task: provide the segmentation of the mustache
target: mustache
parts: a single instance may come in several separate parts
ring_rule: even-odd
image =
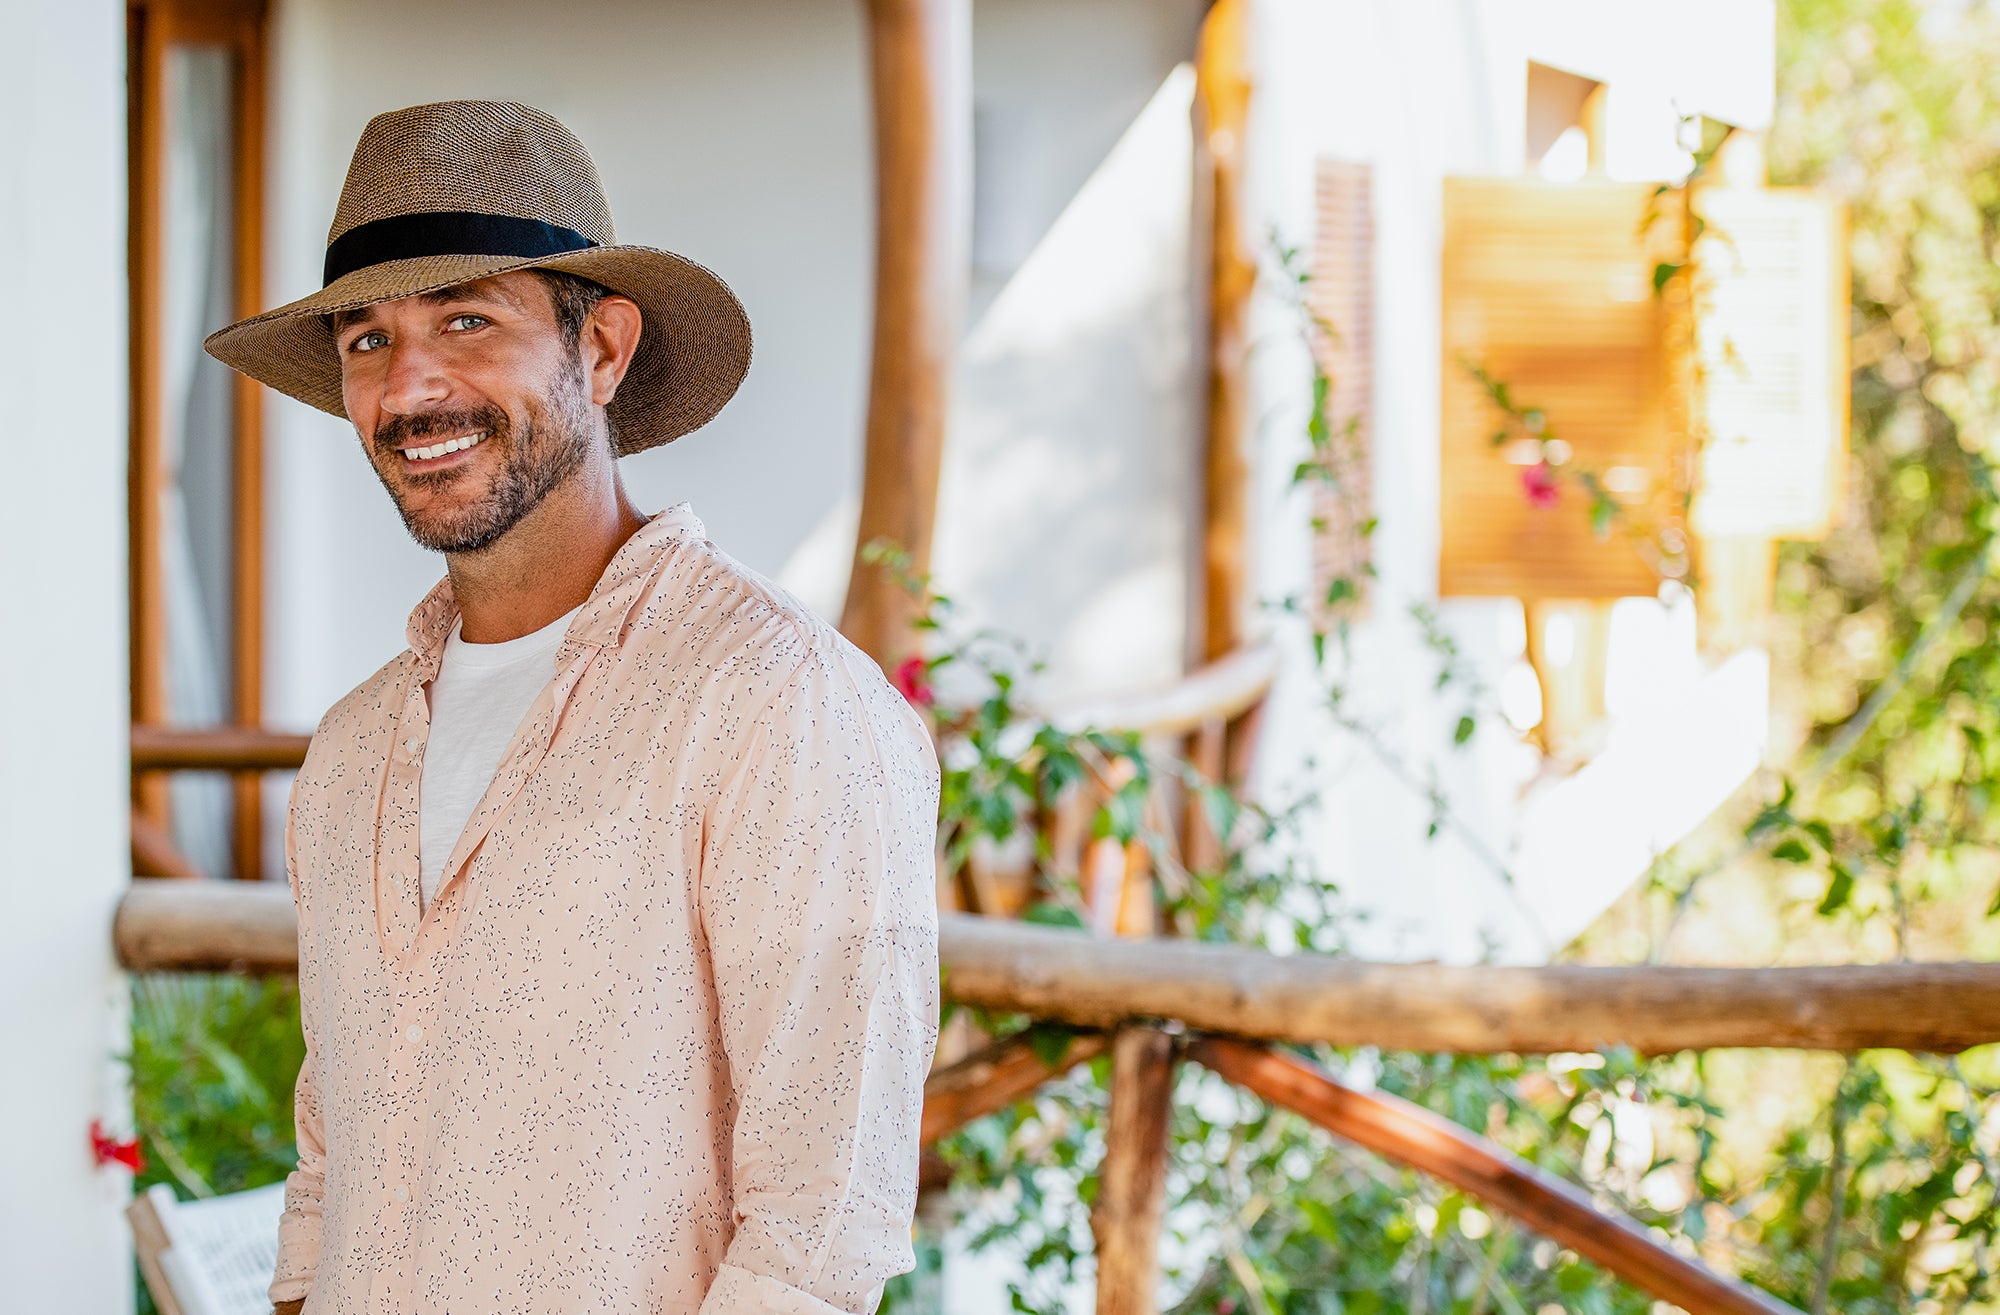
[[[395,454],[415,440],[439,436],[451,437],[477,430],[485,430],[491,439],[509,437],[509,428],[506,413],[496,406],[489,406],[427,411],[404,415],[392,415],[377,426],[371,442],[379,454],[386,456]]]

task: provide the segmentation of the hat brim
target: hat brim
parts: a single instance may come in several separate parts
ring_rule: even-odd
[[[747,313],[722,279],[698,263],[662,249],[620,245],[540,257],[437,255],[389,261],[351,272],[314,294],[214,332],[203,347],[217,359],[276,390],[323,411],[346,418],[336,342],[327,317],[335,313],[512,271],[545,268],[579,274],[635,301],[642,313],[641,340],[609,409],[621,456],[662,444],[706,424],[736,392],[749,368],[753,343]]]

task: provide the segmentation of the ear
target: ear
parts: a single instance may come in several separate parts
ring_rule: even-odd
[[[642,314],[636,303],[628,297],[612,293],[598,302],[583,325],[579,340],[581,358],[590,381],[591,401],[598,405],[608,405],[628,369],[641,336]]]

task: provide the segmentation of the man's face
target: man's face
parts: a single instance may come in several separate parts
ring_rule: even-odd
[[[532,272],[512,272],[434,292],[369,306],[338,318],[335,329],[346,409],[370,460],[416,541],[444,553],[471,553],[496,541],[589,460],[593,445],[604,442],[578,349],[559,327],[548,284]]]

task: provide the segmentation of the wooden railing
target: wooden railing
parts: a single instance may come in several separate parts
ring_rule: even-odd
[[[950,993],[957,1001],[1088,1029],[1052,1064],[1022,1037],[1005,1039],[935,1071],[926,1085],[923,1132],[926,1144],[1030,1094],[1047,1080],[1110,1049],[1116,1058],[1105,1174],[1093,1215],[1102,1273],[1119,1273],[1143,1247],[1157,1251],[1165,1144],[1160,1107],[1135,1095],[1185,1057],[1377,1154],[1443,1179],[1575,1250],[1656,1297],[1695,1312],[1770,1315],[1790,1308],[1671,1249],[1630,1221],[1598,1211],[1582,1191],[1436,1115],[1382,1093],[1359,1091],[1277,1046],[1292,1041],[1467,1052],[1578,1051],[1625,1045],[1644,1052],[1774,1045],[1846,1051],[1883,1047],[1948,1053],[2000,1039],[2000,964],[1936,964],[1750,969],[1684,968],[1473,967],[1358,963],[1304,954],[1277,956],[1238,947],[1101,939],[1073,932],[948,913],[941,918],[941,957]],[[120,962],[134,970],[292,971],[297,966],[296,922],[288,891],[277,883],[159,882],[134,885],[119,907],[112,934]]]
[[[1627,1047],[1646,1054],[1762,1045],[1846,1051],[1880,1048],[1949,1053],[2000,1039],[2000,965],[1967,963],[1753,969],[1458,966],[1368,963],[1131,934],[1132,889],[1147,880],[1145,847],[1098,841],[1074,851],[1098,936],[952,911],[941,914],[941,959],[954,1001],[1075,1029],[1059,1057],[1020,1034],[956,1055],[944,1048],[924,1090],[923,1144],[1031,1095],[1045,1082],[1108,1052],[1112,1058],[1111,1109],[1098,1194],[1092,1206],[1100,1315],[1154,1311],[1174,1068],[1185,1058],[1375,1154],[1441,1179],[1583,1255],[1657,1298],[1696,1312],[1772,1315],[1792,1308],[1667,1246],[1629,1219],[1599,1211],[1584,1191],[1423,1108],[1380,1092],[1358,1090],[1280,1046],[1311,1043],[1467,1053],[1553,1053]],[[185,881],[135,883],[117,911],[112,934],[120,962],[132,970],[289,972],[297,970],[296,914],[283,884]],[[1053,724],[1137,731],[1154,747],[1184,753],[1211,780],[1244,761],[1256,714],[1278,666],[1271,650],[1233,653],[1160,694],[1047,711]],[[302,762],[308,738],[234,728],[197,732],[134,729],[134,770],[284,770]],[[1069,829],[1110,783],[1098,782],[1066,803]],[[1187,853],[1205,842],[1187,810],[1173,840]]]

